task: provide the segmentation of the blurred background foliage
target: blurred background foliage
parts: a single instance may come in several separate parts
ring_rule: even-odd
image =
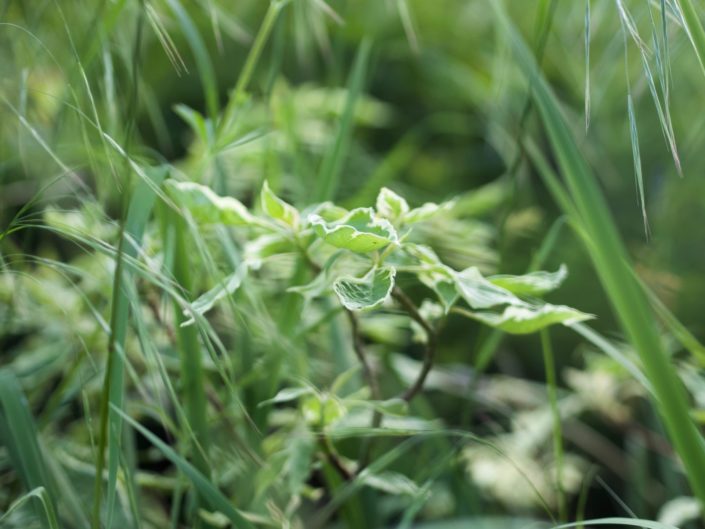
[[[121,149],[142,168],[168,165],[176,178],[202,183],[252,206],[265,179],[288,201],[302,208],[317,201],[316,188],[333,150],[340,149],[340,176],[334,200],[348,207],[372,204],[381,186],[393,188],[415,205],[457,198],[452,216],[425,225],[418,235],[456,269],[474,265],[487,273],[523,273],[561,214],[516,141],[524,133],[544,147],[545,135],[528,102],[529,86],[518,70],[486,0],[294,0],[283,6],[220,144],[213,144],[214,117],[228,106],[270,4],[262,0],[154,0],[4,1],[0,6],[0,224],[3,230],[0,284],[0,363],[19,378],[53,473],[71,485],[60,511],[68,526],[85,527],[91,492],[100,392],[107,339],[119,215],[134,184]],[[495,448],[455,434],[418,441],[384,440],[377,450],[392,453],[391,475],[347,495],[331,494],[318,470],[309,473],[307,445],[292,457],[289,436],[299,428],[293,409],[260,405],[296,379],[326,390],[352,361],[348,344],[339,355],[328,350],[342,324],[305,339],[295,315],[304,307],[298,297],[280,292],[295,264],[284,258],[262,273],[261,284],[243,288],[229,308],[212,312],[210,322],[224,349],[206,357],[215,482],[231,490],[239,505],[278,526],[405,527],[455,527],[471,517],[475,527],[514,527],[507,519],[494,526],[484,516],[545,518],[538,496],[551,511],[559,505],[541,346],[538,336],[505,337],[486,367],[481,355],[490,331],[452,318],[443,330],[437,366],[414,415],[489,441]],[[702,71],[670,2],[665,2],[672,78],[668,99],[683,174],[679,175],[660,124],[637,45],[623,32],[619,9],[627,10],[650,52],[647,59],[655,70],[653,16],[660,21],[659,1],[590,0],[589,126],[586,130],[585,2],[507,1],[512,20],[542,58],[542,66],[585,155],[598,176],[640,276],[693,334],[704,340],[705,244]],[[553,330],[566,449],[562,480],[570,510],[587,516],[626,515],[625,505],[640,517],[656,518],[664,503],[687,494],[684,480],[643,388],[618,364],[569,329]],[[163,234],[154,222],[144,235],[145,274],[128,287],[134,320],[125,346],[128,414],[179,449],[171,381],[178,387],[171,309],[159,287]],[[591,325],[631,358],[582,244],[565,226],[542,267],[553,271],[566,262],[570,278],[550,299],[599,316]],[[137,461],[144,527],[180,526],[178,501],[185,484],[162,454],[139,435],[130,453]],[[383,379],[385,388],[400,388],[418,350],[397,314],[383,312],[362,322],[376,356],[395,376]],[[213,244],[223,234],[207,231],[196,235],[207,249],[192,247],[194,290],[205,292],[225,276],[238,246]],[[647,235],[639,206],[627,103],[628,93],[634,100],[649,229]],[[7,450],[0,450],[0,508],[4,511],[23,489]],[[705,405],[699,369],[667,338],[699,406]],[[128,486],[122,484],[113,527],[133,525]],[[22,509],[7,521],[9,527],[27,527],[35,517]],[[359,439],[340,441],[341,454],[355,454]],[[345,114],[355,82],[361,93],[349,117]],[[363,523],[346,509],[364,503]]]

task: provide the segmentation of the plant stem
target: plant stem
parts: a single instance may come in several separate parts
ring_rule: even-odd
[[[182,325],[188,319],[183,313],[183,307],[174,301],[175,319],[181,363],[182,393],[187,423],[185,430],[192,433],[194,440],[192,457],[195,468],[205,476],[211,475],[207,459],[208,447],[207,410],[204,382],[204,375],[201,358],[201,351],[196,324]],[[177,214],[172,215],[174,234],[174,258],[173,273],[176,281],[184,291],[184,295],[188,299],[192,291],[192,280],[189,255],[186,248],[186,222]]]
[[[359,320],[356,314],[348,309],[344,309],[350,323],[353,342],[353,348],[356,355],[362,366],[364,374],[371,391],[373,399],[380,400],[381,395],[378,381],[370,364],[368,359],[359,326]]]
[[[218,125],[217,136],[220,137],[224,130],[230,125],[241,102],[242,96],[253,74],[256,65],[272,30],[279,14],[286,2],[281,0],[272,0],[265,15],[264,19],[255,39],[254,43],[247,57],[241,73],[219,124]]]
[[[406,390],[399,397],[409,403],[422,389],[426,379],[432,368],[435,357],[437,346],[437,333],[433,327],[420,313],[418,309],[411,299],[396,285],[392,291],[392,297],[401,305],[411,318],[421,326],[426,334],[427,340],[422,367],[414,383]]]
[[[541,329],[540,334],[544,363],[548,397],[552,416],[553,434],[553,443],[556,473],[555,477],[558,496],[559,519],[562,523],[566,523],[567,517],[565,495],[563,487],[563,465],[564,453],[562,437],[562,432],[560,412],[558,405],[557,388],[557,383],[555,369],[555,363],[552,345],[550,338],[550,331],[547,329]]]

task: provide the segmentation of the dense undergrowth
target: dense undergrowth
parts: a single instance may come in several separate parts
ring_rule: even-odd
[[[611,526],[701,528],[705,489],[703,308],[705,256],[702,96],[705,79],[705,34],[696,0],[491,1],[339,0],[242,1],[121,0],[6,2],[0,6],[0,345],[0,527],[78,527],[495,528]]]

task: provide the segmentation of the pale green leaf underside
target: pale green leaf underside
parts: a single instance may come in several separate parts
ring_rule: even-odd
[[[390,294],[393,287],[396,273],[395,269],[391,267],[375,268],[369,272],[362,278],[348,277],[340,278],[334,282],[333,287],[335,292],[343,305],[350,310],[368,310],[376,307],[382,304]]]
[[[561,265],[559,269],[555,272],[538,271],[523,275],[497,275],[488,278],[491,283],[507,290],[517,295],[532,296],[539,296],[556,289],[560,286],[567,276],[567,266]]]
[[[293,228],[297,228],[299,224],[299,212],[292,206],[281,199],[273,193],[265,180],[261,194],[261,203],[263,211],[272,219],[280,221]]]
[[[399,219],[409,212],[409,206],[406,200],[386,187],[383,187],[379,193],[376,202],[376,210],[379,215],[392,221]]]
[[[468,304],[471,307],[475,309],[483,309],[505,304],[514,305],[520,305],[524,303],[508,290],[492,283],[483,276],[475,266],[454,274],[455,284],[459,294]]]
[[[402,219],[405,224],[412,224],[428,220],[437,215],[450,209],[456,204],[453,200],[439,204],[433,203],[426,203],[419,207],[412,209],[403,215]]]
[[[593,316],[566,306],[545,304],[539,307],[526,306],[509,306],[501,313],[496,313],[484,311],[480,312],[463,311],[464,314],[485,324],[511,334],[529,334],[558,323],[567,324],[592,319]]]

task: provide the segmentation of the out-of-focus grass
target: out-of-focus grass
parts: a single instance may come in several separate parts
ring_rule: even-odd
[[[0,511],[7,526],[87,527],[95,503],[95,527],[248,526],[452,527],[463,522],[508,528],[512,522],[485,520],[491,514],[543,518],[576,518],[584,495],[588,517],[623,515],[602,489],[580,481],[592,464],[619,495],[637,494],[642,518],[655,518],[670,499],[691,494],[682,471],[702,495],[699,435],[689,417],[702,421],[702,358],[703,233],[701,127],[703,37],[696,6],[688,0],[556,2],[553,24],[546,25],[550,2],[507,3],[511,19],[531,45],[547,26],[541,74],[555,94],[525,81],[529,55],[517,62],[486,0],[395,1],[251,0],[233,4],[219,0],[98,1],[79,4],[7,2],[0,7],[0,91],[4,119],[0,121],[0,363],[3,367]],[[282,291],[288,283],[305,284],[313,279],[297,254],[277,256],[205,316],[193,312],[193,299],[227,282],[244,260],[245,239],[236,229],[197,227],[160,186],[167,173],[176,180],[200,182],[255,207],[262,181],[300,208],[329,198],[351,206],[370,205],[382,185],[401,191],[413,204],[457,198],[452,214],[415,232],[457,270],[474,264],[484,272],[518,272],[568,262],[570,277],[553,299],[598,315],[593,327],[552,331],[550,340],[509,338],[450,317],[426,391],[411,407],[415,427],[433,428],[433,434],[392,436],[406,430],[364,428],[348,438],[335,438],[333,448],[350,467],[366,436],[375,438],[369,472],[346,484],[334,473],[306,419],[315,404],[265,403],[284,388],[309,387],[328,397],[333,410],[367,398],[342,313]],[[385,395],[407,386],[417,368],[414,329],[392,310],[360,319]],[[635,438],[647,445],[642,475],[619,463],[637,457],[622,440]],[[653,423],[646,399],[652,390],[660,403],[668,437]],[[567,188],[554,173],[553,155],[561,177],[594,173],[588,197],[577,176]],[[585,240],[607,291],[595,288],[596,274],[580,245]],[[562,211],[578,234],[550,228]],[[460,424],[483,444],[453,433]],[[641,211],[648,215],[652,234],[645,239]],[[620,321],[634,347],[621,343]],[[542,120],[525,101],[534,96]],[[664,327],[647,312],[651,302]],[[579,152],[560,138],[575,138]],[[653,299],[641,295],[636,276]],[[544,385],[543,350],[549,393]]]

